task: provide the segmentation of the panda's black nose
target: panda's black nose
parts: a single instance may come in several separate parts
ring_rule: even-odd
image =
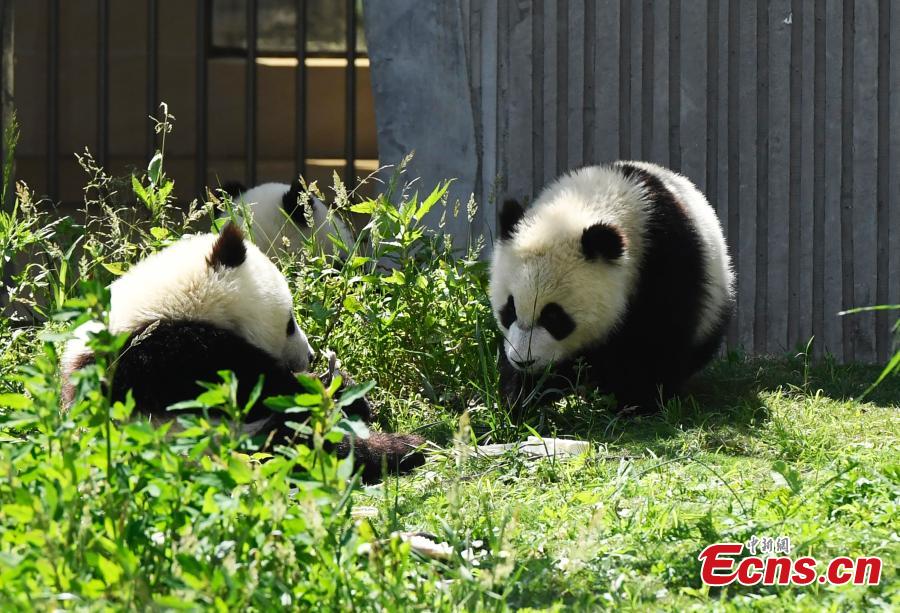
[[[518,367],[523,369],[527,368],[531,366],[535,363],[536,359],[526,360],[522,361],[513,359],[513,361]]]
[[[308,363],[312,363],[315,357],[315,352],[309,348],[308,353]]]

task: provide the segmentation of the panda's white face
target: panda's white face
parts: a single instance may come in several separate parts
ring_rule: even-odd
[[[505,337],[504,346],[507,358],[515,368],[525,371],[539,370],[551,363],[571,357],[590,344],[602,339],[619,318],[625,307],[625,294],[615,262],[585,260],[578,244],[567,244],[557,243],[552,252],[530,253],[512,244],[504,245],[495,250],[492,269],[491,299],[496,318]]]
[[[236,225],[228,224],[219,235],[210,234],[189,236],[140,262],[113,284],[110,314],[110,328],[114,333],[135,331],[155,321],[182,320],[207,322],[234,332],[279,360],[292,371],[306,371],[314,354],[304,332],[297,326],[293,312],[293,302],[286,279],[277,268],[257,247],[245,240]]]
[[[641,246],[640,233],[635,231],[641,222],[642,210],[616,207],[616,203],[628,197],[635,197],[634,188],[621,180],[621,175],[597,176],[568,175],[547,189],[527,212],[515,202],[506,202],[501,213],[500,241],[495,245],[491,268],[490,298],[495,316],[503,334],[506,357],[516,369],[536,372],[551,363],[573,357],[590,345],[602,341],[624,315],[636,271],[636,262]],[[602,215],[596,203],[605,201]]]

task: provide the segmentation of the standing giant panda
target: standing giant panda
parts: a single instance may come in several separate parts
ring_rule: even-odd
[[[209,234],[188,236],[137,264],[111,285],[110,332],[131,334],[116,361],[111,390],[114,399],[123,399],[131,389],[138,411],[154,419],[172,418],[166,408],[176,402],[197,397],[202,390],[197,381],[218,382],[218,371],[233,370],[238,380],[238,402],[244,406],[261,375],[264,379],[261,397],[296,394],[303,390],[293,374],[308,370],[313,354],[304,332],[296,324],[288,283],[275,265],[232,224],[227,224],[219,235]],[[392,470],[409,470],[425,460],[416,448],[424,442],[420,437],[372,432],[368,439],[357,439],[352,443],[365,480],[372,481],[380,478],[383,459]],[[66,347],[62,361],[64,404],[70,404],[76,393],[71,373],[94,359],[84,342],[87,331],[96,330],[99,324],[92,323],[83,325]],[[255,434],[274,434],[275,443],[285,443],[296,435],[285,423],[292,416],[273,412],[258,401],[246,417],[248,430]],[[371,419],[369,403],[363,398],[347,409],[367,422]],[[351,444],[344,442],[342,451],[345,455]]]
[[[501,385],[508,399],[518,402],[531,392],[537,378],[546,373],[554,387],[570,388],[577,381],[615,395],[620,406],[648,408],[678,392],[685,379],[705,365],[717,351],[734,305],[734,276],[718,217],[703,195],[688,179],[665,168],[642,162],[617,162],[611,165],[588,167],[566,174],[544,189],[527,212],[516,201],[507,201],[500,212],[500,242],[494,247],[489,298],[505,340],[500,359]]]
[[[283,249],[297,250],[311,234],[324,253],[329,254],[352,249],[355,238],[346,223],[320,200],[310,195],[308,204],[312,218],[307,217],[307,207],[298,202],[304,190],[298,178],[292,184],[276,183],[265,183],[247,190],[242,185],[234,183],[226,184],[222,189],[232,198],[238,223],[243,223],[243,216],[248,213],[253,222],[249,224],[250,235],[255,244],[266,253],[271,255]],[[332,235],[344,245],[343,249],[336,249]]]

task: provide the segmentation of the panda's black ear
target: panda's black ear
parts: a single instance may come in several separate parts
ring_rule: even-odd
[[[602,223],[598,223],[584,229],[581,239],[581,245],[584,256],[587,260],[592,261],[602,257],[610,261],[616,260],[622,256],[624,251],[624,240],[620,232],[615,227]]]
[[[207,258],[207,262],[210,267],[218,267],[235,268],[241,265],[246,259],[247,252],[243,234],[238,226],[229,221],[222,229],[218,238],[214,244],[213,248],[210,254]]]
[[[304,227],[309,225],[306,216],[305,207],[298,205],[298,199],[303,189],[299,177],[291,183],[290,188],[282,197],[282,207],[285,212],[298,227]]]
[[[219,189],[226,194],[233,200],[243,193],[247,191],[246,186],[238,181],[228,181],[222,185]]]
[[[511,237],[517,224],[524,215],[525,211],[524,207],[516,199],[507,199],[502,204],[499,217],[500,240],[506,240]]]

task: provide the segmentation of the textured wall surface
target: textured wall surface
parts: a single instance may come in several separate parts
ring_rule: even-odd
[[[450,191],[451,202],[458,200],[465,204],[475,189],[478,167],[471,95],[464,48],[462,16],[458,2],[418,2],[414,0],[364,0],[365,26],[369,52],[376,117],[379,159],[381,164],[395,164],[411,151],[416,151],[407,176],[421,178],[418,188],[421,196],[427,196],[439,181],[451,178],[456,179]],[[448,221],[446,229],[457,238],[456,245],[463,246],[470,231],[464,211],[459,217]],[[484,226],[482,210],[475,222],[478,228]],[[440,213],[436,208],[431,216],[436,223]]]
[[[900,6],[889,0],[524,0],[421,2],[414,0],[367,0],[367,25],[385,18],[386,6],[415,25],[380,43],[405,49],[406,62],[420,65],[391,75],[404,83],[376,91],[377,121],[391,102],[378,96],[453,83],[448,93],[461,108],[468,104],[454,80],[465,74],[471,93],[471,107],[439,118],[428,106],[410,104],[402,112],[433,120],[427,143],[466,137],[471,110],[478,175],[460,182],[489,207],[484,219],[488,232],[494,225],[494,196],[532,196],[559,173],[585,164],[628,158],[653,160],[682,171],[704,190],[718,211],[731,246],[739,280],[738,312],[728,336],[731,345],[759,353],[791,351],[815,336],[816,352],[828,351],[845,360],[882,360],[890,349],[890,314],[837,317],[842,308],[900,301]],[[433,59],[431,37],[452,37],[461,24],[464,65]],[[426,141],[397,124],[392,136],[397,151],[413,142],[421,153]],[[420,15],[432,4],[442,4],[440,22],[421,29]],[[371,44],[375,85],[379,81],[375,44]],[[424,172],[437,173],[440,164],[423,166]]]

